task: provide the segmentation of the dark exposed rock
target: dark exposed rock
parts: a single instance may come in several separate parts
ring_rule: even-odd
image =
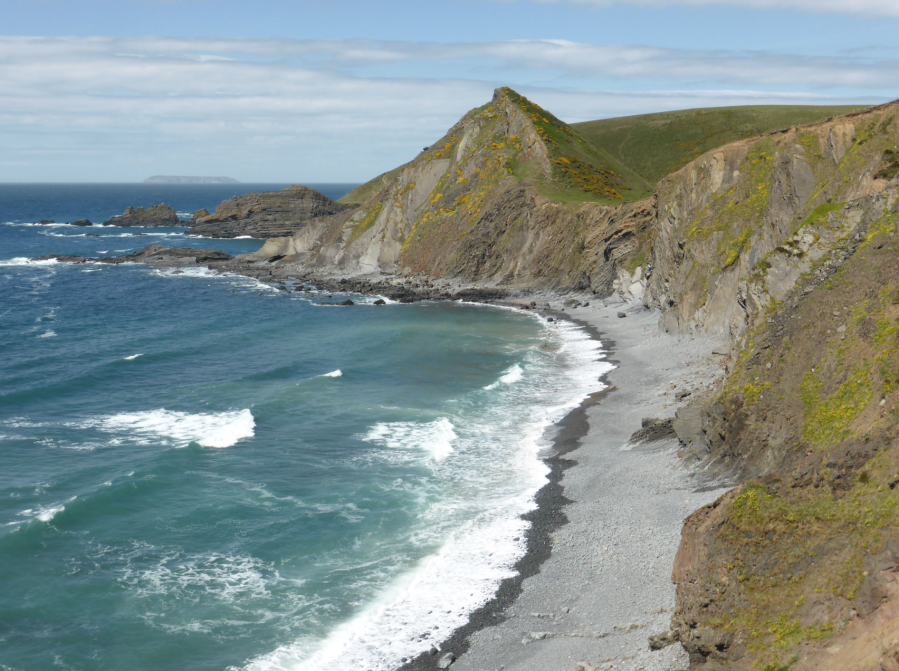
[[[670,630],[666,632],[650,636],[649,639],[649,645],[650,649],[655,651],[663,649],[679,641],[679,635],[677,631]]]
[[[75,221],[71,222],[71,225],[75,226],[84,227],[88,227],[93,225],[91,221],[87,219],[80,219]]]
[[[675,437],[675,432],[672,425],[673,421],[672,418],[660,419],[644,418],[642,421],[642,428],[633,434],[629,441],[634,444],[654,442]]]
[[[174,209],[164,204],[160,204],[149,208],[136,208],[128,207],[123,214],[114,216],[103,223],[104,226],[130,227],[165,227],[182,225]]]
[[[374,305],[380,305],[378,306],[385,305],[386,305],[386,301],[385,301],[382,299],[377,299],[374,303]]]
[[[57,223],[53,220],[48,220],[44,219],[46,220],[41,220],[37,223],[40,225],[47,225],[53,224]]]
[[[227,253],[212,249],[174,248],[168,248],[154,244],[146,247],[134,253],[120,256],[91,258],[68,255],[46,255],[33,260],[49,260],[54,259],[60,262],[71,263],[83,263],[90,262],[114,265],[127,262],[138,263],[145,263],[158,267],[176,267],[188,265],[207,264],[223,264],[233,258]]]
[[[282,191],[251,193],[235,197],[218,205],[213,215],[204,210],[196,212],[190,222],[191,228],[188,234],[217,238],[231,238],[248,235],[257,238],[273,238],[291,236],[301,229],[306,223],[315,218],[334,214],[352,208],[337,203],[319,192],[300,185],[294,185]]]

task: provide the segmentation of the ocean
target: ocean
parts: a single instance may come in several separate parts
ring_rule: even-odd
[[[171,205],[183,216],[245,191],[281,189],[287,185],[6,185],[0,185],[0,670],[33,671],[53,668],[94,671],[393,669],[443,639],[489,598],[524,552],[527,513],[549,470],[544,461],[555,423],[601,386],[599,379],[609,368],[598,342],[576,325],[516,310],[457,302],[374,305],[375,297],[352,296],[355,307],[322,306],[327,296],[283,292],[249,278],[196,271],[159,270],[136,264],[114,266],[28,261],[43,254],[118,255],[152,244],[217,248],[233,254],[257,251],[263,241],[187,238],[184,228],[138,229],[34,225],[40,219],[102,221],[130,206]],[[310,185],[336,199],[353,185]]]

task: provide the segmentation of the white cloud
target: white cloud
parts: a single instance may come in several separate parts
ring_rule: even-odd
[[[899,18],[899,4],[894,0],[533,0],[542,3],[566,1],[572,4],[601,8],[616,5],[700,7],[717,6],[729,6],[763,10],[782,10],[787,9],[821,13],[852,14],[867,17],[878,17]],[[513,2],[516,0],[500,0],[506,2]]]
[[[555,41],[520,41],[453,44],[363,41],[311,41],[236,39],[142,38],[0,38],[0,180],[137,180],[154,173],[231,174],[241,180],[358,181],[398,165],[435,140],[467,110],[488,100],[495,85],[510,84],[563,118],[577,120],[699,106],[783,102],[839,102],[847,97],[881,100],[899,76],[899,62],[888,60],[875,61],[856,55],[839,58],[813,58],[761,53],[687,51],[637,46],[598,46]]]

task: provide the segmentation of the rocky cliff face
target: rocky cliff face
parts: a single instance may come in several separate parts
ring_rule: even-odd
[[[163,203],[149,208],[127,208],[123,214],[114,216],[102,224],[106,226],[133,227],[157,227],[180,226],[184,224],[178,219],[175,210]]]
[[[189,223],[191,227],[189,234],[215,238],[232,238],[242,236],[249,236],[257,238],[272,238],[289,236],[304,228],[308,222],[319,217],[324,217],[345,211],[347,207],[337,203],[315,190],[298,184],[282,191],[244,194],[221,203],[212,215],[203,210],[196,213]]]
[[[883,206],[865,199],[884,192],[894,171],[897,130],[892,121],[898,110],[892,105],[801,128],[795,128],[762,138],[732,144],[705,155],[664,180],[657,189],[657,217],[652,244],[653,277],[649,284],[647,303],[665,310],[665,329],[685,333],[707,332],[728,334],[739,341],[761,311],[785,297],[796,281],[840,238],[862,222],[864,212],[879,212]],[[840,231],[830,225],[834,216],[845,207],[859,216],[837,217],[843,227]]]
[[[708,669],[892,669],[899,649],[899,595],[894,572],[899,564],[899,354],[899,192],[896,182],[899,104],[892,105],[727,146],[700,158],[660,183],[651,243],[652,268],[644,301],[663,310],[662,326],[671,332],[728,334],[733,342],[728,379],[714,394],[680,413],[673,426],[685,444],[684,459],[744,484],[687,520],[674,574],[679,596],[673,627],[694,662]]]
[[[360,193],[377,192],[353,211],[311,221],[289,239],[268,240],[259,257],[285,256],[281,263],[297,265],[323,275],[352,275],[408,273],[453,277],[480,284],[575,289],[607,293],[637,249],[653,215],[652,203],[647,200],[618,205],[641,187],[625,169],[597,154],[569,127],[509,89],[498,89],[491,103],[466,115],[439,141],[393,175],[388,184],[359,189]],[[565,203],[549,196],[563,194]]]

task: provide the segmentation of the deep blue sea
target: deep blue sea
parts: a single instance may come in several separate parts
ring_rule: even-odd
[[[28,260],[44,254],[115,255],[150,245],[213,247],[235,254],[257,251],[263,241],[189,239],[182,229],[137,229],[33,225],[38,219],[103,221],[128,207],[168,203],[184,216],[247,190],[278,189],[287,185],[136,185],[0,185],[0,668],[7,670],[151,671],[247,669],[390,670],[446,637],[492,595],[524,550],[525,514],[549,472],[542,460],[553,424],[594,390],[607,368],[598,343],[574,325],[508,309],[459,303],[373,304],[374,297],[355,297],[356,307],[320,306],[323,296],[281,292],[250,279],[197,269],[181,273],[136,265],[72,265]],[[334,198],[353,185],[312,185]]]

